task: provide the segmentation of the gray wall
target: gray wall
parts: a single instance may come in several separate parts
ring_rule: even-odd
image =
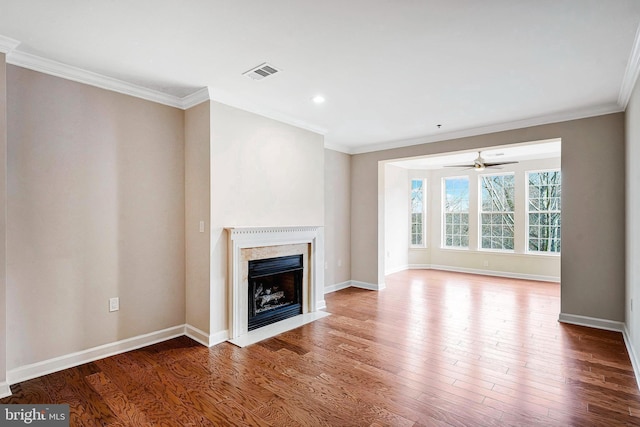
[[[393,159],[535,141],[562,137],[563,209],[563,248],[561,265],[562,313],[620,321],[624,321],[625,263],[625,190],[624,113],[596,117],[452,140],[355,155],[352,159],[352,199],[351,204],[352,280],[375,284],[383,283],[384,279],[379,260],[378,197],[378,162]]]
[[[640,163],[640,85],[636,84],[626,112],[626,167],[627,178],[626,182],[627,210],[626,222],[627,226],[626,281],[626,299],[625,303],[626,317],[626,322],[632,347],[636,355],[640,354],[640,303],[640,286],[640,167],[637,167]]]
[[[350,155],[331,150],[325,149],[324,176],[325,184],[325,260],[327,267],[325,274],[325,286],[340,284],[351,280],[351,252],[350,229],[351,214],[350,205],[351,194],[350,189],[351,172],[350,165],[351,159]]]
[[[184,324],[185,315],[184,282],[184,113],[180,110],[13,66],[7,66],[8,97],[7,345],[8,369],[14,368],[112,342]],[[108,312],[108,298],[120,297],[120,312]]]
[[[211,131],[210,102],[206,101],[186,111],[185,112],[185,257],[186,276],[185,280],[186,316],[186,323],[207,333],[209,332],[210,265],[210,161],[210,147]],[[200,221],[204,221],[204,232],[200,232]]]
[[[6,264],[7,260],[6,245],[6,227],[7,187],[7,111],[6,107],[7,103],[6,80],[6,55],[0,52],[0,384],[6,381],[6,302]]]

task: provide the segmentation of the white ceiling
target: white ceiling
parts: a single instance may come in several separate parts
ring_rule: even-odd
[[[513,144],[493,148],[489,147],[485,148],[481,151],[482,158],[487,162],[499,162],[535,160],[561,157],[561,139],[554,139],[552,140],[538,141],[529,143]],[[473,164],[474,160],[478,157],[478,151],[471,151],[470,150],[440,155],[424,156],[390,162],[390,164],[407,169],[420,170],[432,170],[441,169],[452,165]]]
[[[420,138],[425,141],[624,110],[640,61],[632,53],[640,17],[640,0],[457,0],[359,0],[341,1],[273,0],[269,1],[173,0],[0,0],[0,35],[21,42],[7,57],[8,63],[19,63],[20,54],[51,60],[181,98],[207,87],[211,98],[324,133],[327,146],[354,153],[413,143],[405,140]],[[262,81],[251,80],[241,74],[265,61],[283,71]],[[317,106],[310,99],[321,93],[327,102]]]

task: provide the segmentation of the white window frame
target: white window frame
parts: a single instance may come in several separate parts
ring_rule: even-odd
[[[478,239],[478,250],[492,252],[511,253],[515,253],[515,242],[517,231],[517,220],[515,210],[516,212],[517,204],[515,200],[514,201],[514,210],[510,212],[505,211],[503,212],[497,211],[485,212],[483,209],[482,199],[483,177],[496,176],[513,176],[514,184],[513,183],[514,199],[516,196],[516,174],[513,170],[508,172],[478,174],[478,203],[477,207]],[[504,214],[512,213],[514,220],[513,247],[512,249],[490,248],[485,248],[482,246],[483,238],[482,225],[483,227],[482,218],[482,213],[495,214],[493,213]]]
[[[459,176],[449,176],[441,178],[441,209],[440,207],[441,215],[441,249],[462,250],[468,251],[470,248],[470,235],[469,231],[471,216],[471,202],[470,198],[471,182],[471,175],[461,175]],[[452,180],[454,179],[466,179],[468,183],[468,210],[465,212],[461,212],[467,214],[467,246],[450,246],[446,245],[446,216],[448,212],[446,210],[446,180]]]
[[[561,176],[560,188],[562,188],[562,173],[560,168],[551,168],[547,169],[543,169],[529,170],[525,171],[525,193],[526,197],[525,204],[525,228],[524,232],[525,244],[525,253],[529,255],[546,256],[561,256],[561,249],[559,252],[545,251],[537,251],[529,249],[529,229],[530,225],[529,218],[531,211],[530,212],[529,174],[534,173],[559,172]],[[562,219],[562,198],[560,195],[560,210],[556,211],[537,211],[540,212],[544,212],[548,213],[555,212],[559,213]],[[560,229],[562,234],[562,223],[561,221]],[[560,237],[560,242],[562,242],[562,237]]]
[[[427,246],[427,182],[427,178],[411,178],[409,181],[409,189],[410,193],[409,198],[409,244],[410,248],[426,248]],[[413,181],[422,181],[422,244],[413,244],[413,209],[411,197],[413,190]]]

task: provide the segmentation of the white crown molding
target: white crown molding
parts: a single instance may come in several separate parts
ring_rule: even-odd
[[[7,55],[7,63],[47,74],[77,82],[112,91],[173,107],[182,108],[182,100],[174,96],[136,85],[117,79],[105,76],[55,61],[27,53],[14,50]]]
[[[20,43],[18,40],[16,40],[0,35],[0,52],[3,53],[7,54],[13,51]]]
[[[325,140],[324,148],[343,153],[347,154],[351,154],[350,148],[348,146],[340,144],[332,143],[327,143]]]
[[[181,99],[181,108],[184,110],[194,107],[202,103],[210,100],[210,92],[208,87],[204,87],[191,94],[186,96]]]
[[[640,74],[640,25],[637,30],[630,55],[627,64],[621,86],[618,99],[618,105],[624,110],[626,109],[636,83]]]
[[[424,144],[493,133],[542,125],[592,117],[625,111],[617,104],[605,104],[582,109],[567,111],[560,113],[541,116],[516,121],[500,123],[457,131],[422,137],[365,145],[352,148],[347,154],[359,154]]]

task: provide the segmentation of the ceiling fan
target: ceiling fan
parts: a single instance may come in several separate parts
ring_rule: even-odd
[[[485,169],[485,168],[498,167],[502,165],[519,163],[517,161],[497,162],[485,162],[481,155],[480,150],[478,153],[478,157],[474,160],[472,164],[456,165],[447,165],[444,167],[458,167],[458,168],[462,167],[470,169],[473,169],[477,171],[481,171]]]

